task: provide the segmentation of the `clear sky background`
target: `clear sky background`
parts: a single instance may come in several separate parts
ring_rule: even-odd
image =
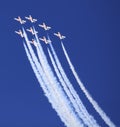
[[[39,85],[30,65],[27,58],[22,44],[22,39],[13,32],[21,28],[20,24],[13,20],[14,17],[20,16],[23,18],[30,14],[34,17],[38,19],[38,23],[45,22],[52,27],[50,33],[53,44],[55,48],[59,58],[66,72],[74,87],[80,96],[84,104],[90,113],[96,118],[98,122],[102,127],[106,127],[106,126],[99,116],[94,110],[80,89],[73,76],[71,72],[64,56],[62,50],[59,39],[58,39],[51,34],[58,31],[67,37],[63,42],[68,52],[72,62],[82,81],[89,92],[111,119],[118,127],[120,126],[120,57],[120,4],[119,0],[103,0],[99,1],[91,0],[92,1],[86,0],[82,1],[78,0],[63,0],[59,1],[55,0],[0,0],[0,39],[1,43],[0,48],[0,113],[0,127],[64,127],[64,124],[60,120],[56,113],[51,107],[47,99],[44,95],[42,90]],[[39,29],[36,23],[36,27],[39,32],[39,36],[45,35],[45,32]],[[31,23],[26,23],[25,28],[30,27]],[[46,50],[46,45],[42,44],[45,50]]]

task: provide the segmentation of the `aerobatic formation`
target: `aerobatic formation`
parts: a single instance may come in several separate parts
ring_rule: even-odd
[[[35,23],[39,20],[32,18],[31,14],[27,17],[24,18],[27,20],[22,20],[20,16],[14,19],[20,23],[22,25],[21,30],[15,31],[18,35],[20,35],[23,40],[23,44],[26,54],[34,72],[37,79],[44,93],[52,107],[56,112],[59,117],[66,127],[87,127],[85,126],[92,127],[100,127],[100,123],[97,122],[95,118],[91,115],[90,114],[83,103],[81,99],[75,90],[72,84],[64,70],[60,62],[53,46],[48,31],[52,28],[44,23],[37,26],[42,28],[46,31],[46,37],[44,36],[41,38],[38,37],[38,32],[35,28],[33,23]],[[106,125],[110,127],[115,127],[115,125],[101,108],[98,104],[92,97],[87,90],[81,81],[77,73],[74,68],[67,52],[63,44],[62,40],[67,37],[61,35],[59,31],[58,33],[54,33],[54,35],[58,37],[60,39],[61,45],[63,51],[69,66],[70,66],[71,71],[82,91],[95,110],[99,115]],[[48,54],[49,55],[45,54],[41,44],[41,41],[45,42],[45,44],[48,44],[47,48]],[[28,22],[26,21],[30,21],[32,23],[32,27],[28,28],[30,29],[25,29],[23,25]],[[30,40],[29,41],[28,35],[29,31],[31,33],[34,39]],[[52,64],[49,64],[47,57],[49,57],[51,61]],[[32,44],[37,48],[33,50],[33,48],[31,44]],[[36,50],[36,52],[33,51]],[[50,66],[52,65],[53,67]]]

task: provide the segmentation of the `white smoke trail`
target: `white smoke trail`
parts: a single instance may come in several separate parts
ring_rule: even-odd
[[[56,81],[55,84],[52,84],[55,83],[53,81],[54,81],[52,77],[49,77],[50,82],[52,82],[51,85],[52,89],[50,89],[51,93],[54,93],[54,97],[58,97],[54,100],[56,101],[58,105],[54,107],[56,107],[56,110],[64,123],[69,127],[74,127],[72,126],[76,127],[83,126],[82,124],[75,119],[75,116],[71,110],[71,107],[70,109],[69,104],[66,99],[62,91],[60,91],[60,88],[59,90],[57,86],[56,88],[57,84]],[[27,43],[27,45],[30,51],[31,55],[35,54],[34,53],[31,49],[30,45],[25,32],[23,28],[23,32],[25,36],[25,39]],[[39,70],[40,67],[40,63],[38,66],[38,60],[35,59],[37,58],[33,58],[33,60],[37,66]],[[46,72],[47,74],[47,79],[49,75],[48,76],[48,72]],[[64,110],[60,108],[63,107],[64,109]],[[52,103],[55,104],[55,102]],[[56,95],[55,93],[56,91]]]
[[[37,78],[39,83],[40,83],[40,85],[45,93],[49,99],[50,101],[52,98],[52,93],[51,95],[50,90],[49,86],[50,86],[49,82],[48,82],[46,77],[45,76],[43,71],[41,67],[40,66],[38,70],[38,63],[37,63],[33,60],[37,59],[34,57],[36,57],[34,53],[33,54],[29,53],[29,52],[25,44],[24,43],[24,47],[28,58],[32,67],[35,74]],[[51,100],[50,102],[52,102]]]
[[[64,93],[63,94],[63,90],[60,88],[60,84],[58,84],[56,80],[57,79],[53,77],[54,76],[49,66],[48,65],[47,61],[45,62],[44,56],[42,59],[43,54],[42,56],[41,53],[37,48],[37,51],[39,59],[40,60],[46,74],[46,75],[51,83],[52,85],[55,81],[56,83],[54,83],[59,85],[58,87],[57,85],[53,88],[54,90],[54,92],[59,93],[57,92],[62,93],[59,95],[63,95],[60,97],[62,98],[65,99],[63,98],[67,99]],[[71,108],[70,105],[68,104],[70,104],[69,100],[64,100],[64,104],[65,102],[68,106],[69,105],[68,109],[69,107],[69,111],[70,109],[73,116],[74,115],[75,118],[76,116],[72,113],[73,112]],[[56,81],[53,80],[54,78],[55,80]],[[46,63],[47,63],[47,64],[46,65]],[[54,82],[53,83],[53,81],[54,81]],[[57,87],[57,88],[56,89],[56,87]],[[69,117],[70,117],[70,116],[69,115]],[[52,77],[51,77],[51,76],[52,76]]]
[[[40,74],[42,73],[39,73],[40,69],[39,71],[34,62],[35,61],[33,61],[31,56],[24,42],[23,44],[24,48],[29,61],[32,67],[33,71],[34,72],[36,77],[37,77],[38,81],[44,92],[47,97],[49,97],[50,96],[49,91],[46,87],[41,75]]]
[[[58,110],[60,109],[58,109],[59,105],[55,106],[56,105],[53,105],[57,103],[52,99],[52,97],[49,92],[49,91],[45,86],[44,80],[43,82],[41,78],[43,77],[39,75],[39,71],[41,71],[37,69],[35,64],[31,56],[30,55],[28,50],[25,44],[24,45],[24,46],[26,53],[31,65],[36,76],[40,85],[42,88],[45,94],[48,99],[48,100],[51,104],[53,108],[53,109]],[[63,117],[61,115],[57,114],[61,117],[62,117],[63,120]],[[41,72],[40,74],[42,74]],[[65,121],[64,119],[63,121]],[[55,107],[57,108],[54,108]]]
[[[41,61],[41,65],[42,65],[44,72],[49,82],[50,82],[50,85],[52,85],[52,88],[53,88],[52,93],[54,93],[57,98],[57,99],[62,98],[62,102],[60,102],[61,100],[58,100],[59,101],[59,103],[61,103],[61,104],[59,104],[59,108],[63,107],[63,106],[65,102],[63,102],[63,100],[65,98],[65,95],[63,95],[64,93],[60,90],[60,87],[57,87],[57,86],[55,87],[55,86],[53,87],[53,82],[52,82],[53,78],[51,78],[50,74],[49,74],[48,69],[45,68],[46,65],[45,65],[45,63],[43,62],[43,59],[41,58],[41,55],[37,47],[37,52],[39,59]],[[67,115],[69,113],[67,113],[67,110],[65,106],[64,109],[66,109],[66,111],[65,111],[66,113],[65,114]],[[60,97],[62,94],[64,97]],[[70,116],[68,115],[67,117]],[[43,64],[44,64],[44,67]],[[58,93],[60,93],[58,94]],[[60,106],[60,105],[62,105]],[[57,87],[57,88],[56,87]],[[60,95],[59,94],[60,94]],[[57,96],[58,96],[58,97]],[[70,109],[71,110],[71,109]],[[65,116],[65,115],[64,116]],[[70,122],[69,123],[70,123]]]
[[[89,122],[83,114],[81,110],[80,112],[78,105],[77,105],[75,100],[67,87],[58,69],[54,61],[51,53],[49,49],[48,48],[48,52],[52,63],[56,73],[60,81],[62,86],[63,86],[63,88],[66,93],[72,104],[75,109],[75,110],[78,114],[81,119],[83,119],[84,123],[90,127],[90,126],[93,127],[94,125]]]
[[[53,106],[56,109],[56,111],[58,111],[58,115],[61,117],[62,121],[68,126],[68,121],[64,118],[64,115],[61,115],[61,113],[59,113],[59,109],[58,109],[59,107],[62,108],[58,105],[58,100],[60,99],[58,98],[58,100],[55,102],[55,98],[52,104],[53,104]],[[28,41],[28,39],[27,36],[25,36],[26,42],[27,42],[27,45],[31,53],[32,52],[31,56],[32,54],[33,60],[35,63],[36,66],[38,66],[39,65],[37,61],[34,52],[31,47]],[[54,93],[54,91],[53,90],[50,90],[51,91],[51,93]],[[40,70],[40,67],[39,67],[39,70]],[[43,75],[44,73],[41,73]],[[50,86],[50,84],[47,85]],[[44,81],[46,81],[45,79]],[[49,99],[51,99],[51,97]],[[54,95],[54,96],[56,96]],[[26,35],[26,34],[25,34]],[[50,89],[50,88],[49,88]],[[49,96],[48,96],[49,97]],[[60,101],[59,101],[60,102]],[[66,123],[67,123],[67,124]]]
[[[71,62],[66,50],[62,42],[61,41],[62,48],[66,57],[67,60],[71,69],[74,76],[75,76],[76,80],[78,83],[80,87],[90,102],[93,106],[95,110],[96,110],[107,125],[111,127],[115,127],[115,125],[106,114],[97,103],[92,97],[87,90],[83,84],[80,80],[80,79],[74,68],[75,67],[71,64],[73,63]]]
[[[87,111],[85,107],[80,99],[78,95],[74,89],[67,76],[65,72],[64,73],[64,69],[63,69],[61,64],[59,60],[53,47],[51,43],[50,42],[50,47],[54,56],[55,60],[55,61],[62,76],[70,91],[75,99],[77,104],[78,104],[79,108],[82,112],[83,114],[89,122],[89,124],[93,126],[94,124],[95,127],[99,126],[95,120]]]

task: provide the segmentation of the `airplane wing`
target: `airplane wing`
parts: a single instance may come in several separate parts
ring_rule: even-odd
[[[58,36],[58,34],[56,33],[53,34],[56,36]]]
[[[29,20],[31,18],[26,16],[26,17],[24,18]]]
[[[51,29],[51,27],[47,26],[47,30]]]
[[[25,29],[30,32],[32,31],[29,29]]]
[[[43,29],[44,26],[40,24],[38,26],[42,27]]]
[[[46,41],[42,38],[38,38],[42,41]]]
[[[62,39],[66,38],[66,36],[62,36]]]
[[[26,23],[26,21],[24,20],[21,21],[24,23]]]
[[[27,22],[25,20],[21,20],[20,22],[21,24],[25,24]]]
[[[48,29],[51,29],[51,27],[48,27]]]
[[[38,19],[33,19],[33,22],[36,22],[37,20]]]
[[[51,43],[51,40],[48,39],[47,42],[50,43]]]
[[[20,34],[18,31],[15,31],[15,33]]]
[[[14,18],[14,20],[19,21],[19,19],[18,18]]]

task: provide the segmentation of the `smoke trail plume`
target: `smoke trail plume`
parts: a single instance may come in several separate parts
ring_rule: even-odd
[[[92,97],[87,90],[83,84],[80,80],[80,79],[75,70],[73,64],[72,66],[72,62],[71,62],[66,50],[62,42],[61,41],[62,48],[64,52],[66,58],[69,64],[70,68],[71,69],[73,74],[76,79],[76,80],[78,83],[81,89],[88,99],[93,106],[95,110],[96,110],[107,125],[111,127],[115,127],[115,125],[106,114],[97,103]]]
[[[50,42],[50,47],[54,56],[55,60],[55,61],[62,76],[62,77],[67,85],[67,86],[71,92],[71,93],[75,99],[77,101],[74,103],[77,103],[79,107],[80,110],[82,110],[83,115],[86,117],[85,120],[83,116],[82,118],[84,122],[87,120],[87,125],[88,123],[90,127],[90,123],[93,127],[93,125],[97,127],[98,126],[99,126],[95,120],[87,111],[85,107],[80,99],[78,95],[72,86],[72,85],[67,77],[67,76],[62,67],[61,63],[60,63],[56,53],[51,43]]]
[[[76,117],[75,113],[74,113],[69,105],[69,101],[66,98],[62,90],[59,85],[59,84],[55,79],[52,73],[52,75],[49,75],[53,72],[48,72],[52,70],[50,69],[46,70],[45,66],[49,67],[49,65],[46,65],[46,61],[45,64],[43,60],[42,62],[40,58],[41,63],[45,65],[44,68],[42,67],[46,76],[46,77],[50,84],[46,84],[48,89],[52,96],[50,97],[54,100],[52,101],[51,102],[54,108],[60,117],[63,122],[64,122],[66,126],[71,127],[77,127],[82,126],[80,127],[84,126],[81,122],[76,119]],[[36,58],[31,46],[30,47],[29,41],[27,37],[26,33],[23,28],[23,31],[27,45],[32,59],[31,61],[34,61],[35,65],[38,67],[38,71],[40,68],[40,63],[39,63],[37,58]],[[42,54],[38,51],[39,54],[37,55],[41,55]],[[41,75],[44,73],[40,72]],[[31,62],[32,64],[33,66],[33,62]],[[34,69],[36,68],[34,67],[33,67]],[[29,58],[30,60],[30,55]],[[48,99],[50,98],[49,96]],[[28,57],[28,54],[27,55]]]

